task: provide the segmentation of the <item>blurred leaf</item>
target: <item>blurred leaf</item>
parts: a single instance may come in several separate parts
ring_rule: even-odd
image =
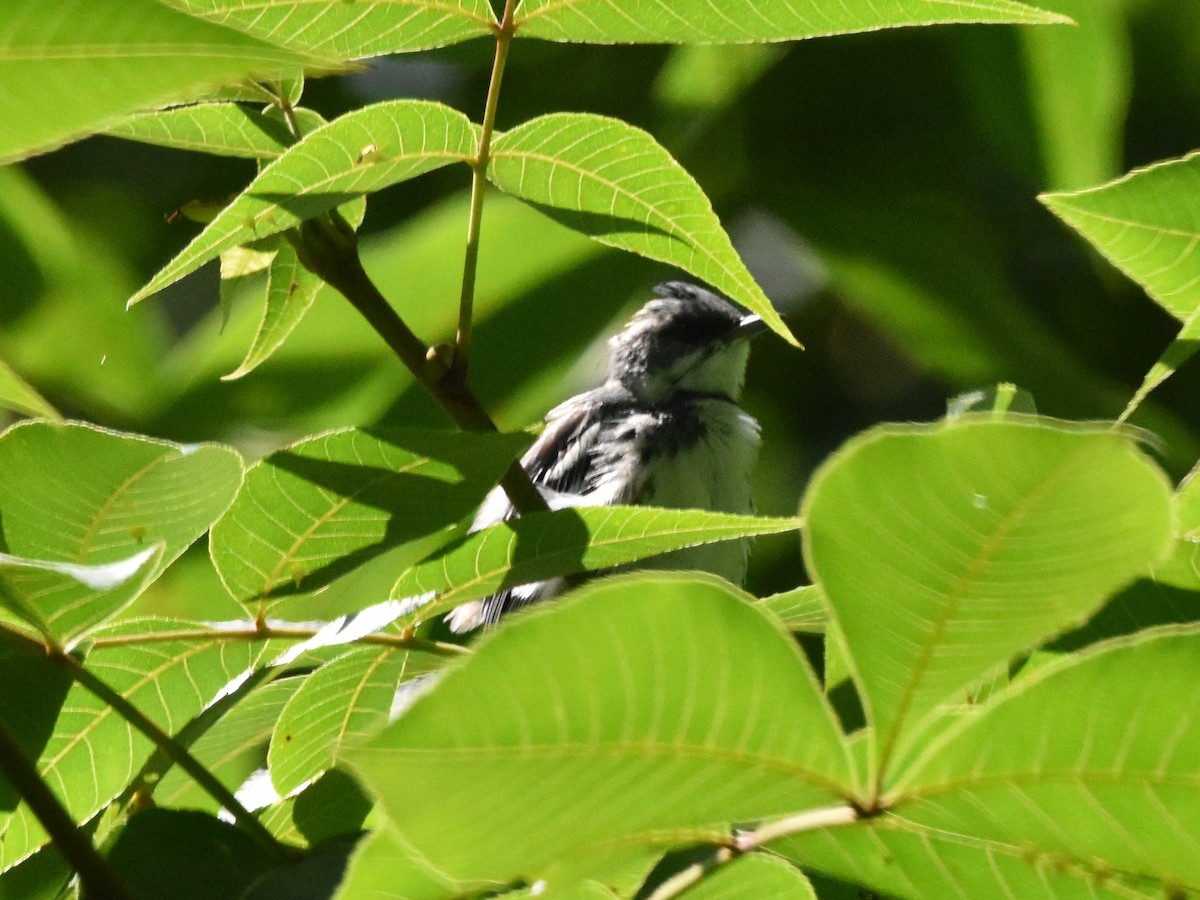
[[[526,435],[470,434],[414,429],[369,429],[351,429],[315,436],[268,457],[249,469],[242,492],[212,532],[211,549],[214,564],[232,595],[244,603],[325,584],[384,551],[449,526],[473,510],[529,441]],[[383,598],[363,597],[364,606]],[[330,616],[352,610],[328,610]]]
[[[29,416],[61,420],[61,415],[30,385],[0,359],[0,409],[5,409]]]
[[[118,254],[99,237],[60,210],[30,176],[17,166],[0,167],[0,260],[5,272],[4,298],[0,306],[0,356],[67,408],[103,420],[126,419],[171,396],[157,366],[167,344],[161,309],[148,307],[131,315],[122,308],[135,279]],[[71,336],[71,350],[65,353],[62,340]]]
[[[712,839],[724,822],[756,819],[833,801],[853,788],[843,741],[808,667],[790,637],[717,579],[663,574],[605,579],[489,634],[466,663],[448,672],[395,723],[348,757],[405,838],[439,871],[463,882],[553,879],[553,860],[569,860],[572,877],[604,873],[616,854]]]
[[[1032,104],[1037,119],[1048,187],[1058,190],[1072,190],[1093,185],[1116,174],[1121,168],[1124,124],[1132,74],[1131,47],[1124,26],[1123,0],[1036,0],[1040,6],[1074,20],[1076,27],[1019,29],[1027,63]]]
[[[241,829],[208,813],[187,810],[147,809],[134,813],[106,854],[108,863],[136,897],[170,897],[174,900],[209,900],[216,897],[240,897],[258,879],[280,864],[279,858],[268,852]]]
[[[242,461],[234,450],[216,445],[182,446],[76,424],[29,422],[10,427],[0,438],[0,546],[25,560],[95,567],[124,562],[139,570],[144,553],[160,545],[140,579],[118,578],[114,569],[8,568],[2,578],[8,592],[37,614],[34,624],[59,642],[67,642],[126,606],[226,510],[242,482]],[[89,583],[89,576],[107,572],[114,577]]]
[[[454,893],[455,885],[423,860],[403,839],[391,825],[385,822],[359,843],[351,860],[344,880],[335,896],[339,900],[355,900],[362,897],[370,897],[379,900],[443,900]]]
[[[238,368],[222,378],[232,380],[247,375],[273,354],[289,336],[311,306],[323,284],[321,279],[301,265],[295,249],[284,243],[276,252],[269,266],[265,305],[261,322],[252,344]]]
[[[171,734],[201,711],[227,683],[250,667],[262,651],[242,641],[190,639],[98,647],[87,657],[86,668]],[[57,714],[54,730],[36,762],[40,773],[77,822],[86,821],[119,795],[154,749],[149,740],[127,723],[112,708],[75,684],[60,705],[52,707]],[[8,869],[49,840],[37,819],[22,804],[10,815],[0,813],[0,869]],[[162,621],[150,623],[107,627],[102,634],[115,637],[135,631],[141,635],[149,630],[170,632],[192,624]]]
[[[250,5],[241,0],[166,0],[170,4],[193,14],[246,32],[271,43],[331,58],[346,60],[439,47],[490,33],[496,19],[487,0],[374,0],[366,3],[331,0],[315,3],[310,0],[278,0]]]
[[[524,0],[516,17],[519,34],[552,40],[603,43],[742,43],[791,40],[909,25],[963,22],[1028,23],[1056,23],[1070,21],[1062,16],[1011,0],[907,0],[882,6],[875,4],[850,4],[837,0],[776,0],[756,3],[749,0],[729,0],[718,5],[704,0],[674,0],[669,7],[647,0]]]
[[[231,101],[196,104],[137,114],[122,120],[106,130],[107,134],[156,145],[226,156],[260,159],[272,159],[280,155],[293,141],[284,122]]]
[[[1200,219],[1200,152],[1179,159],[1162,162],[1130,173],[1104,185],[1071,193],[1042,194],[1039,199],[1065,222],[1085,237],[1101,254],[1146,290],[1150,297],[1183,324],[1177,338],[1147,375],[1122,417],[1128,416],[1147,395],[1200,347],[1200,231],[1196,224]]]
[[[475,149],[477,127],[460,113],[441,104],[411,100],[394,100],[357,109],[312,132],[275,159],[194,240],[129,301],[130,306],[162,290],[227,249],[252,242],[286,230],[358,197],[469,157]]]
[[[807,878],[796,868],[783,860],[761,853],[752,853],[737,859],[704,876],[698,884],[686,892],[687,900],[762,900],[767,897],[776,900],[817,900],[817,896]]]
[[[0,163],[10,162],[54,147],[90,131],[101,130],[122,114],[180,99],[196,89],[249,76],[269,77],[297,72],[318,61],[221,26],[195,19],[152,0],[91,1],[69,0],[48,4],[40,0],[5,0],[6,27],[0,37]]]
[[[414,650],[384,647],[360,647],[320,668],[308,678],[279,716],[272,736],[268,760],[273,784],[280,795],[286,795],[337,763],[343,747],[360,742],[387,723],[397,687],[401,682],[440,669],[446,658]]]
[[[772,329],[795,345],[796,341],[736,253],[699,185],[650,134],[616,119],[587,114],[558,113],[539,117],[495,138],[487,177],[503,190],[526,201],[561,222],[605,244],[677,266],[702,279],[763,318]]]
[[[1200,851],[1191,825],[1200,814],[1200,790],[1196,784],[1193,748],[1200,743],[1200,722],[1194,673],[1200,665],[1200,636],[1195,629],[1175,629],[1140,634],[1048,666],[945,735],[891,790],[904,798],[904,817],[917,825],[1024,848],[1036,857],[1063,856],[1111,872],[1139,873],[1158,879],[1164,892],[1175,886],[1200,889]]]
[[[1088,617],[1112,591],[1146,571],[1164,551],[1169,532],[1168,487],[1162,474],[1125,436],[1109,429],[1012,416],[1006,420],[964,419],[949,425],[880,427],[854,439],[814,476],[805,499],[804,556],[841,629],[868,717],[876,729],[872,756],[875,777],[884,777],[941,705],[1004,662]]]
[[[790,531],[801,527],[798,519],[748,516],[697,510],[679,510],[651,507],[608,506],[575,508],[525,515],[467,535],[402,574],[392,588],[391,597],[404,599],[433,592],[437,599],[417,609],[411,619],[427,619],[458,604],[488,596],[502,589],[579,572],[606,569],[668,552],[734,538]],[[673,568],[688,568],[686,559],[673,558],[663,564]],[[697,568],[704,560],[696,557]]]
[[[783,55],[783,48],[759,44],[739,45],[687,45],[673,48],[654,85],[654,97],[659,104],[693,112],[697,109],[726,106],[733,101]]]

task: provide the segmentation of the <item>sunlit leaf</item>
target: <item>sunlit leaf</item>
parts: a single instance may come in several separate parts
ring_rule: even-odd
[[[521,34],[554,40],[600,43],[721,43],[781,41],[902,26],[960,22],[981,22],[1038,24],[1070,21],[1054,13],[1012,0],[898,0],[889,4],[847,3],[842,0],[791,0],[787,2],[758,2],[735,0],[715,3],[710,0],[674,0],[670,4],[654,0],[525,0],[518,9],[517,22]]]
[[[293,141],[285,124],[280,120],[236,103],[216,102],[190,105],[138,114],[122,120],[106,130],[108,134],[152,144],[225,156],[265,159],[277,158]]]
[[[559,113],[539,117],[495,137],[487,177],[503,190],[522,199],[561,222],[605,244],[637,253],[684,269],[764,318],[773,330],[793,343],[797,343],[737,254],[700,186],[650,134],[616,119],[586,114]]]
[[[461,666],[448,672],[395,723],[348,757],[407,841],[444,876],[465,881],[553,878],[553,861],[568,860],[574,878],[606,870],[614,855],[711,839],[724,822],[754,819],[831,802],[853,788],[842,737],[795,642],[740,595],[714,578],[660,573],[606,579],[493,632]]]
[[[686,892],[687,900],[763,900],[768,897],[774,900],[818,900],[809,881],[797,868],[778,858],[757,853],[744,856],[708,874],[695,886]]]
[[[233,596],[244,602],[322,585],[389,549],[451,525],[474,509],[529,440],[526,435],[479,435],[412,429],[341,430],[313,437],[268,457],[248,470],[245,486],[230,509],[213,530],[211,544],[214,563]],[[362,607],[386,598],[363,597]]]
[[[154,294],[228,249],[276,234],[361,196],[457,161],[465,160],[474,152],[477,128],[463,115],[440,103],[396,99],[354,110],[309,134],[268,165],[188,246],[129,301],[131,305]]]
[[[824,631],[828,615],[826,603],[823,598],[819,587],[815,585],[804,585],[795,589],[761,598],[760,605],[769,610],[778,617],[782,624],[790,630],[817,633]]]
[[[170,4],[202,17],[246,32],[269,42],[335,59],[347,60],[443,46],[490,33],[496,18],[486,0],[373,0],[365,3],[342,0],[272,0],[268,3],[248,3],[244,0],[167,0]]]
[[[1179,159],[1162,162],[1130,173],[1105,185],[1071,193],[1043,194],[1040,198],[1054,213],[1085,237],[1100,253],[1146,290],[1148,295],[1183,324],[1178,336],[1160,360],[1151,370],[1123,415],[1128,415],[1154,387],[1162,382],[1200,346],[1200,217],[1200,152]]]
[[[0,33],[0,164],[54,147],[90,131],[102,130],[123,114],[183,98],[190,90],[249,77],[271,77],[297,72],[319,60],[260,40],[243,33],[186,15],[153,0],[121,0],[119,11],[111,1],[73,0],[49,3],[42,0],[5,0],[4,25]]]
[[[399,682],[439,669],[445,659],[434,654],[400,648],[365,647],[356,649],[324,666],[308,678],[280,715],[272,738],[268,760],[273,785],[284,796],[336,763],[342,747],[361,741],[387,723]]]
[[[32,615],[31,623],[59,641],[67,641],[124,608],[227,509],[242,482],[242,461],[234,450],[216,445],[182,446],[82,425],[29,422],[15,426],[0,436],[0,536],[9,553],[23,562],[6,566],[0,577],[11,600],[15,596]]]
[[[975,417],[947,425],[880,427],[852,441],[816,474],[806,497],[805,557],[842,631],[869,722],[875,725],[873,762],[883,774],[939,705],[966,699],[955,695],[1016,655],[1084,620],[1117,588],[1143,573],[1165,552],[1170,531],[1169,488],[1162,473],[1123,435],[1110,429],[1015,417],[1002,420]]]
[[[207,705],[224,686],[247,669],[263,650],[243,641],[167,639],[133,645],[114,645],[95,649],[86,660],[88,669],[170,734],[175,732]],[[148,759],[154,746],[112,708],[77,685],[72,686],[57,711],[55,726],[36,763],[40,773],[77,822],[85,821],[120,794],[141,765]],[[0,813],[0,869],[7,869],[49,840],[39,822],[24,805],[11,812]],[[140,634],[154,630],[169,632],[191,624],[161,621],[151,626],[146,623],[108,627],[101,634],[112,637],[134,631]]]
[[[427,618],[463,602],[489,596],[500,589],[584,571],[605,569],[664,553],[730,539],[796,530],[801,522],[793,518],[771,518],[692,510],[614,506],[610,507],[574,508],[525,515],[465,536],[401,575],[392,590],[392,597],[404,598],[433,593],[438,599],[417,610],[416,616]],[[703,568],[705,551],[700,548],[689,556],[674,555],[661,563],[666,568]]]

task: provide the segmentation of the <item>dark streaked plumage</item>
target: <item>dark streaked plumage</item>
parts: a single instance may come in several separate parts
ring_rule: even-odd
[[[668,282],[655,289],[657,298],[646,304],[610,342],[609,374],[603,385],[567,400],[547,414],[545,431],[522,459],[522,465],[553,507],[629,504],[748,513],[754,511],[748,482],[759,444],[758,424],[737,406],[749,351],[745,338],[761,330],[761,321],[707,290],[682,282]],[[495,622],[506,612],[558,593],[560,581],[521,586],[456,608],[447,617],[453,631],[463,631]],[[729,541],[670,553],[643,564],[664,568],[698,568],[738,582],[745,576],[747,542]],[[515,515],[505,495],[497,488],[482,505],[473,526],[476,531]]]

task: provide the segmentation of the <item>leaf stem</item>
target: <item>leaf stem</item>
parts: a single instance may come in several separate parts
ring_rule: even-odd
[[[153,743],[163,754],[184,771],[202,788],[229,812],[235,822],[270,853],[283,861],[291,860],[290,850],[278,841],[254,815],[247,810],[228,788],[224,785],[185,748],[164,731],[125,697],[83,666],[79,661],[66,654],[55,654],[54,660],[64,668],[75,682],[106,704]]]
[[[78,875],[81,887],[81,896],[85,898],[102,898],[114,900],[130,900],[131,895],[77,826],[69,813],[46,784],[22,748],[4,727],[0,724],[0,772],[17,792],[46,831],[62,856]]]
[[[509,49],[515,30],[513,22],[516,0],[506,0],[502,19],[494,31],[496,42],[495,54],[486,99],[477,152],[470,164],[472,171],[472,183],[460,300],[459,315],[450,377],[466,382],[472,343],[472,327],[475,286],[477,271],[484,197],[487,189],[487,174],[501,86]]]

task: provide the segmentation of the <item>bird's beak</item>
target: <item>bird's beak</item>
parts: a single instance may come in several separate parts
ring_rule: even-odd
[[[731,335],[731,340],[739,340],[752,338],[768,330],[767,326],[759,315],[755,314],[747,314],[741,318],[738,324]]]

